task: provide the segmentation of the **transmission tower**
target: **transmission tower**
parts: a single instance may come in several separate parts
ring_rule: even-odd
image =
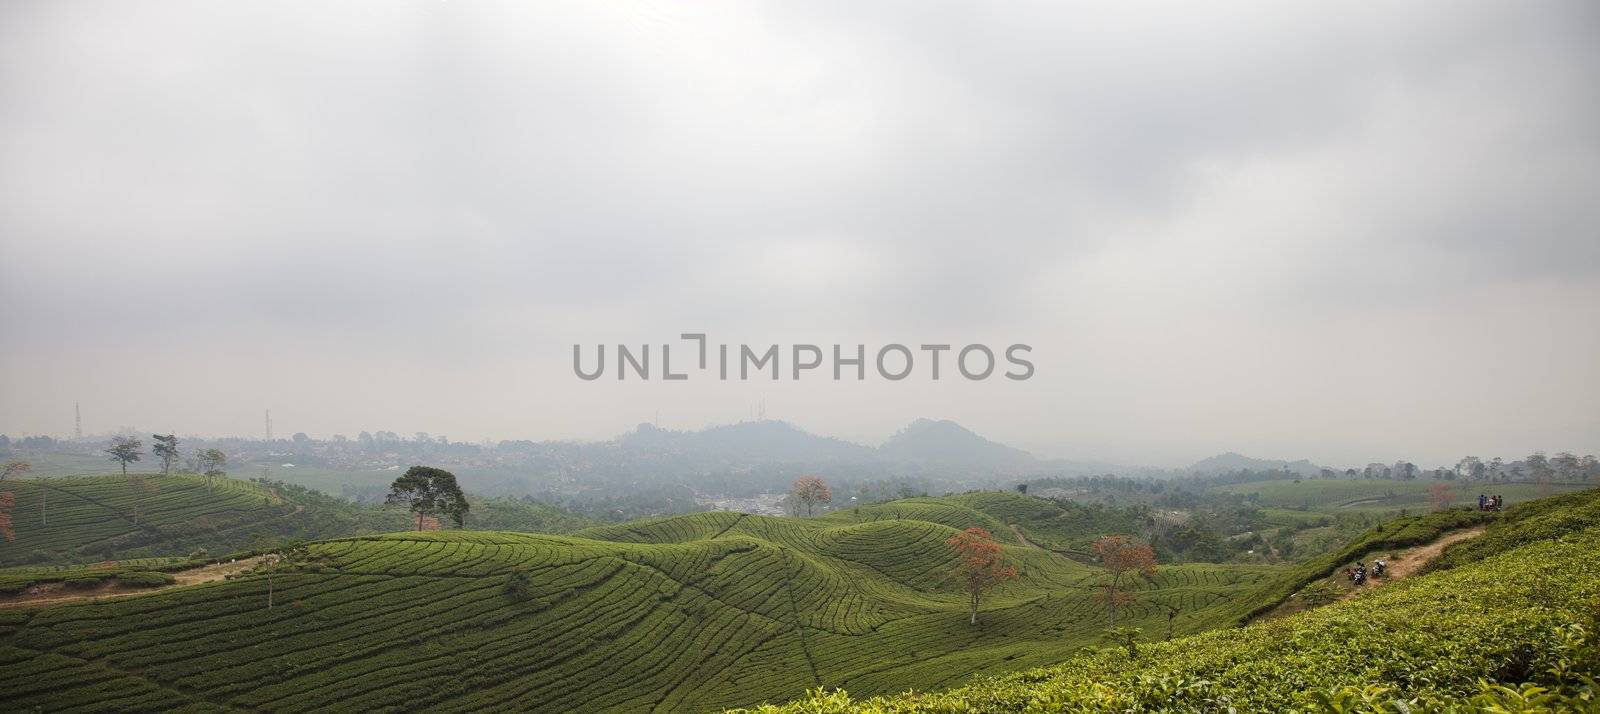
[[[75,440],[81,440],[83,436],[81,417],[81,411],[79,403],[75,401],[74,407],[75,415]]]

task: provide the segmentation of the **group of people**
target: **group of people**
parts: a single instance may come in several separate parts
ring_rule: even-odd
[[[1387,567],[1385,562],[1380,559],[1375,561],[1369,572],[1364,561],[1359,561],[1354,568],[1348,567],[1345,570],[1346,577],[1356,586],[1364,585],[1369,577],[1376,577],[1381,576]]]
[[[1503,504],[1503,499],[1501,495],[1487,496],[1481,493],[1478,499],[1478,507],[1480,511],[1498,511],[1502,510]]]

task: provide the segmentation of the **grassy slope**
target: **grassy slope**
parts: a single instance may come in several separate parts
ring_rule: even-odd
[[[1369,529],[1339,549],[1296,563],[1265,582],[1245,597],[1235,599],[1228,607],[1239,623],[1243,623],[1276,607],[1302,588],[1364,558],[1379,553],[1430,542],[1450,531],[1473,526],[1492,521],[1496,514],[1460,509],[1452,509],[1432,513],[1399,517]]]
[[[201,548],[215,555],[252,548],[268,540],[315,539],[406,529],[411,520],[402,512],[360,506],[293,487],[280,489],[234,479],[217,479],[209,488],[203,476],[139,474],[30,479],[5,482],[3,487],[17,496],[13,514],[16,541],[0,540],[0,566],[29,565],[188,555]],[[590,525],[588,521],[546,505],[504,499],[474,500],[471,527],[566,533]]]
[[[234,480],[218,480],[210,490],[202,477],[143,475],[128,476],[95,476],[25,480],[6,483],[5,488],[17,494],[13,517],[17,540],[0,543],[0,564],[13,565],[40,560],[40,555],[51,561],[76,561],[183,554],[206,543],[229,541],[246,537],[254,528],[269,524],[275,530],[282,519],[295,512],[295,505],[255,484]]]
[[[1215,491],[1244,495],[1257,494],[1259,505],[1265,508],[1297,509],[1303,506],[1315,511],[1366,510],[1424,510],[1431,507],[1431,490],[1437,482],[1429,479],[1417,479],[1408,481],[1355,479],[1304,479],[1299,481],[1288,480],[1242,483],[1215,487]],[[1451,488],[1455,504],[1475,504],[1479,493],[1503,495],[1511,505],[1540,498],[1542,487],[1531,483],[1446,482]],[[1548,487],[1549,494],[1558,494],[1594,487],[1565,484],[1553,484]]]
[[[1017,712],[1208,711],[1234,707],[1241,711],[1576,711],[1600,708],[1593,680],[1600,668],[1600,494],[1592,491],[1531,504],[1493,525],[1483,540],[1462,542],[1445,551],[1450,569],[1386,586],[1342,603],[1237,630],[1216,631],[1140,648],[1135,657],[1118,648],[1078,657],[1056,666],[996,678],[942,694],[907,694],[862,701],[840,692],[820,693],[790,705],[760,708],[766,714],[857,712]],[[1542,693],[1525,685],[1530,682],[1555,691]]]
[[[97,707],[136,710],[173,706],[240,706],[295,710],[335,705],[362,709],[703,710],[792,697],[820,684],[873,693],[958,684],[974,674],[1004,672],[1061,660],[1097,638],[1104,612],[1091,599],[1096,569],[1033,547],[1008,546],[1023,575],[987,601],[978,628],[966,625],[963,597],[942,581],[953,556],[944,542],[967,519],[997,519],[959,500],[916,499],[812,519],[781,519],[725,513],[705,513],[590,529],[585,538],[460,531],[392,534],[312,544],[313,565],[275,578],[277,608],[264,610],[266,579],[256,576],[122,600],[59,607],[0,623],[0,690],[17,691],[16,705],[60,707],[97,701]],[[1224,623],[1217,614],[1233,595],[1268,578],[1268,569],[1189,564],[1166,569],[1118,620],[1156,630],[1166,627],[1161,602],[1180,606],[1179,633]],[[508,572],[531,575],[529,598],[520,601],[502,592]]]

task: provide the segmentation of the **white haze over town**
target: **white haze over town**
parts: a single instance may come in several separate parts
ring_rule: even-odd
[[[68,2],[16,0],[0,10],[0,433],[70,435],[74,400],[83,403],[85,429],[258,436],[268,407],[280,433],[432,432],[455,439],[606,439],[642,421],[683,430],[765,416],[873,445],[916,417],[945,418],[1042,456],[1175,466],[1222,451],[1340,465],[1406,459],[1427,466],[1478,456],[1600,448],[1600,42],[1600,5],[1588,2],[1241,3],[1178,16],[1169,3],[898,3]],[[713,344],[1032,344],[1033,379],[831,382],[825,368],[800,381],[581,381],[572,374],[572,345],[673,343],[681,332],[706,332]]]

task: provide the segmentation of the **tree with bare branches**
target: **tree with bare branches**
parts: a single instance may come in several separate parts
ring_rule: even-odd
[[[12,512],[15,506],[15,493],[10,491],[0,492],[0,536],[7,541],[14,541],[16,537],[13,527]]]
[[[1095,595],[1096,600],[1108,605],[1109,621],[1108,628],[1114,629],[1117,606],[1130,604],[1136,599],[1129,587],[1131,579],[1136,576],[1153,577],[1156,572],[1156,560],[1153,550],[1149,544],[1124,535],[1108,535],[1100,538],[1093,543],[1092,550],[1108,575],[1102,590]]]
[[[21,460],[9,460],[0,465],[0,480],[11,478],[19,478],[33,471],[31,463]]]

